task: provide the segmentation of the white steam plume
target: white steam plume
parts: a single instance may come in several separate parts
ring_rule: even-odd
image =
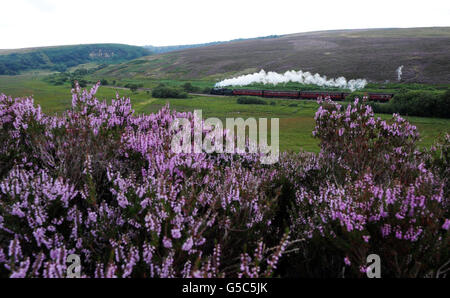
[[[402,70],[404,66],[402,65],[398,67],[396,71],[397,73],[397,77],[399,82],[401,80],[402,72]]]
[[[309,72],[297,71],[293,70],[287,71],[283,74],[278,74],[280,73],[270,71],[266,73],[263,69],[259,72],[240,76],[224,80],[215,84],[216,87],[235,86],[244,86],[255,83],[269,84],[273,84],[275,85],[280,83],[295,82],[306,84],[313,84],[321,86],[334,87],[349,89],[353,91],[364,88],[367,83],[367,79],[352,79],[348,81],[345,77],[341,77],[329,79],[325,76],[322,76],[317,73],[313,75]]]

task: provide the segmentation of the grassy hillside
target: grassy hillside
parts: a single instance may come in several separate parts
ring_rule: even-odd
[[[15,75],[21,72],[34,69],[47,69],[60,71],[64,71],[71,67],[82,64],[95,62],[100,63],[107,63],[120,62],[137,58],[150,54],[149,50],[140,47],[120,44],[93,44],[89,45],[80,45],[36,48],[13,50],[0,50],[0,75]]]
[[[204,79],[219,80],[233,75],[254,72],[262,69],[281,72],[293,69],[320,73],[329,77],[344,76],[348,78],[365,78],[375,82],[397,81],[396,70],[400,65],[404,65],[402,78],[404,82],[433,83],[448,83],[450,79],[450,27],[434,28],[386,29],[343,30],[303,33],[287,35],[276,38],[246,40],[189,49],[145,57],[129,62],[109,67],[99,71],[99,75],[121,78],[141,78]]]
[[[264,39],[275,38],[280,37],[280,35],[268,35],[270,36],[266,36],[254,38],[249,38],[243,39],[243,38],[226,41],[217,41],[205,43],[195,44],[182,45],[166,46],[154,46],[150,45],[142,46],[145,48],[156,54],[166,53],[176,51],[192,48],[196,48],[201,47],[213,45],[231,43],[229,42],[248,40],[260,39]]]

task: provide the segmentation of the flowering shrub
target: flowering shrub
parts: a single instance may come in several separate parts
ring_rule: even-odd
[[[444,183],[444,196],[448,198],[450,195],[450,134],[446,134],[446,135],[439,138],[435,145],[430,148],[425,156],[427,163],[427,167],[431,168],[437,175],[443,179]]]
[[[241,156],[197,154],[174,154],[169,150],[173,132],[168,128],[175,117],[185,117],[194,121],[191,113],[181,114],[171,111],[166,107],[156,114],[135,116],[128,98],[116,98],[110,105],[95,98],[96,86],[90,91],[83,91],[77,86],[73,91],[72,108],[59,116],[45,116],[33,104],[32,99],[12,99],[1,95],[1,138],[6,141],[1,149],[2,171],[0,186],[0,275],[15,277],[62,277],[66,275],[68,254],[77,254],[81,257],[82,275],[86,277],[185,277],[267,276],[272,274],[287,243],[287,234],[277,239],[270,237],[270,225],[275,198],[266,196],[264,191],[275,171],[261,165],[257,156],[247,155]],[[250,264],[248,255],[254,249],[256,260]]]
[[[391,123],[375,118],[370,106],[359,104],[357,99],[353,105],[348,105],[346,109],[330,101],[323,102],[316,114],[317,125],[313,133],[321,139],[321,149],[319,161],[323,176],[320,186],[300,185],[296,188],[295,201],[291,215],[292,228],[298,236],[310,239],[319,238],[337,250],[344,263],[354,271],[365,273],[366,256],[373,252],[379,254],[383,262],[383,272],[388,275],[397,276],[422,276],[433,273],[448,256],[448,215],[449,199],[444,194],[444,179],[429,167],[427,167],[423,153],[416,151],[415,143],[419,137],[416,128],[395,113]]]
[[[175,131],[170,129],[173,120],[178,117],[194,122],[194,114],[171,111],[168,106],[151,115],[135,115],[129,99],[117,97],[109,103],[96,99],[97,84],[89,91],[80,89],[77,84],[72,91],[72,108],[59,115],[44,115],[31,98],[11,98],[0,94],[0,277],[65,277],[68,269],[67,257],[72,254],[80,255],[82,277],[258,277],[281,276],[363,276],[366,255],[373,253],[381,255],[383,276],[440,276],[448,259],[449,204],[448,199],[448,150],[450,137],[427,152],[418,152],[415,144],[418,138],[417,130],[397,114],[390,122],[375,118],[369,107],[357,101],[345,109],[330,101],[323,102],[316,115],[315,135],[320,138],[322,150],[319,155],[308,153],[282,153],[278,164],[264,166],[256,154],[239,154],[173,153],[170,148]]]
[[[317,126],[313,132],[321,141],[322,150],[320,154],[323,161],[329,164],[330,174],[337,179],[354,179],[363,175],[366,171],[370,171],[376,181],[383,183],[396,178],[403,178],[408,179],[408,165],[410,161],[415,158],[416,142],[419,136],[415,126],[411,125],[397,114],[393,114],[392,124],[375,117],[370,106],[361,104],[357,98],[352,106],[350,103],[344,111],[341,105],[330,102],[322,102],[315,116]]]

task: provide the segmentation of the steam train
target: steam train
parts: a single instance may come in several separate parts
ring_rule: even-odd
[[[329,97],[333,100],[339,101],[340,100],[344,100],[350,93],[343,92],[329,91],[289,91],[267,90],[234,89],[218,88],[214,88],[210,90],[210,94],[219,95],[227,95],[231,96],[235,95],[240,96],[256,96],[268,98],[280,98],[303,99],[316,99],[320,97],[324,98]],[[370,101],[387,102],[395,95],[390,93],[367,93],[366,95]]]

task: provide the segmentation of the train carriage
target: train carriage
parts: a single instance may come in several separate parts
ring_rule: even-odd
[[[324,92],[324,96],[321,97],[325,97],[323,98],[328,97],[329,97],[333,100],[342,100],[344,99],[343,94],[342,92]]]
[[[301,91],[300,94],[300,98],[311,99],[316,99],[320,97],[324,98],[329,97],[333,100],[342,100],[343,98],[343,93],[341,92],[332,92],[314,91]]]
[[[263,97],[274,98],[272,97],[287,98],[299,98],[299,92],[297,91],[278,91],[268,90],[264,90],[263,93]]]
[[[320,96],[320,92],[316,91],[301,91],[300,94],[300,98],[309,99],[316,99]]]
[[[385,93],[369,93],[368,96],[369,96],[369,100],[373,101],[384,102],[388,102],[393,96],[393,94]]]
[[[269,98],[294,98],[311,99],[324,98],[328,97],[331,99],[336,101],[343,100],[352,93],[345,92],[327,91],[294,91],[272,90],[237,89],[212,88],[210,93],[220,95],[227,95],[250,96],[257,96]],[[367,96],[370,101],[384,102],[388,102],[395,95],[391,93],[368,93],[364,95]]]
[[[232,91],[233,95],[240,95],[257,96],[263,96],[263,91],[261,90],[255,90],[239,89],[235,89]]]

